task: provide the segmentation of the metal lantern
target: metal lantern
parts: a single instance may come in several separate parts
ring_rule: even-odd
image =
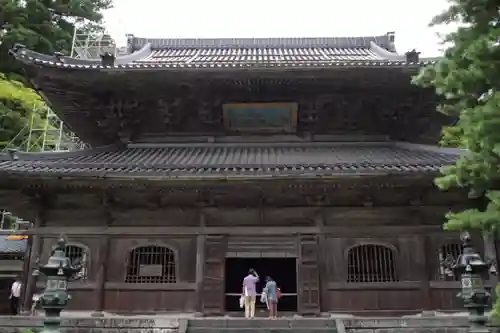
[[[61,236],[46,265],[39,265],[37,260],[37,267],[33,273],[34,277],[41,274],[45,276],[47,280],[45,289],[40,297],[39,302],[45,313],[43,333],[55,332],[59,332],[60,326],[60,314],[67,304],[71,297],[68,293],[68,282],[79,278],[77,274],[82,270],[84,263],[74,267],[65,253],[66,240]]]
[[[488,275],[490,269],[490,265],[483,261],[480,255],[474,249],[471,243],[471,236],[467,233],[463,233],[461,237],[463,244],[463,252],[457,259],[455,263],[452,267],[455,277],[461,281],[461,292],[456,296],[464,301],[464,307],[468,310],[469,314],[470,332],[490,332],[487,326],[488,319],[485,313],[491,299],[491,295],[485,290],[483,277]]]

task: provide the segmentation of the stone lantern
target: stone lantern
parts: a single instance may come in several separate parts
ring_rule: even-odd
[[[463,252],[457,259],[452,268],[456,278],[461,281],[461,292],[456,296],[464,301],[464,307],[469,311],[469,321],[470,325],[469,332],[479,333],[482,332],[490,332],[487,323],[488,319],[485,313],[491,299],[491,295],[485,290],[483,278],[489,274],[490,265],[484,262],[481,257],[474,249],[471,243],[471,236],[467,233],[463,233],[461,237],[463,244]]]
[[[80,272],[84,264],[77,266],[72,265],[69,258],[65,254],[65,249],[66,243],[65,238],[61,236],[46,265],[39,265],[38,260],[36,264],[37,266],[33,273],[34,277],[40,275],[40,273],[46,277],[46,285],[45,289],[40,297],[39,302],[45,313],[43,333],[51,333],[60,331],[60,313],[66,306],[71,297],[68,293],[68,282],[77,279],[76,274]]]

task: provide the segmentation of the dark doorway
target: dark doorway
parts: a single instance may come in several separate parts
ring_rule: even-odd
[[[249,269],[254,268],[260,276],[261,280],[257,285],[257,292],[256,311],[258,315],[263,314],[267,315],[267,310],[266,305],[260,302],[260,294],[265,285],[265,277],[270,276],[276,281],[282,292],[282,297],[278,304],[278,310],[282,312],[297,312],[297,267],[295,258],[227,258],[225,266],[225,288],[226,298],[225,296],[226,311],[231,312],[243,312],[244,310],[239,307],[239,299],[242,293],[242,281],[248,274]]]
[[[13,283],[15,280],[12,278],[8,278],[0,277],[0,315],[5,315],[10,314],[10,297],[11,287]]]

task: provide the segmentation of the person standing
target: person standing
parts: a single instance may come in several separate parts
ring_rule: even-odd
[[[243,295],[244,299],[245,317],[248,318],[253,318],[255,315],[256,290],[256,285],[259,281],[259,277],[254,269],[250,269],[248,275],[244,278],[243,283]]]
[[[17,277],[15,281],[13,283],[11,287],[11,291],[9,299],[10,299],[10,311],[11,315],[17,315],[18,313],[20,301],[21,291],[22,287],[22,283],[19,277]]]
[[[266,277],[266,285],[263,291],[265,294],[268,306],[270,319],[271,318],[277,318],[278,314],[277,312],[278,294],[278,290],[276,282],[270,277]]]

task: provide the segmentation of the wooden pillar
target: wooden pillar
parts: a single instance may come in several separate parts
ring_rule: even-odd
[[[484,251],[484,260],[485,260],[492,263],[498,271],[499,270],[497,254],[495,244],[495,236],[490,233],[483,233]],[[498,281],[498,274],[496,275],[490,274],[489,277],[490,283],[491,281],[494,285],[499,282]]]
[[[37,203],[37,215],[34,222],[34,226],[31,230],[30,236],[32,239],[28,266],[25,272],[26,276],[26,284],[24,290],[23,297],[23,301],[22,308],[26,311],[30,311],[31,309],[33,295],[36,290],[36,278],[32,274],[35,267],[36,260],[41,256],[43,242],[41,236],[39,233],[39,228],[45,224],[46,215],[46,211],[45,207],[41,204]]]
[[[429,239],[427,235],[418,235],[418,241],[420,250],[418,254],[418,264],[415,271],[419,272],[418,277],[421,283],[420,284],[422,310],[426,311],[433,310],[432,293],[430,282],[432,279],[432,274],[430,268],[431,264],[429,261],[429,255],[431,255],[427,250],[431,245]]]
[[[105,284],[107,276],[107,265],[109,250],[110,243],[110,239],[109,235],[105,235],[101,237],[101,239],[98,254],[97,272],[96,279],[96,287],[94,291],[95,305],[93,315],[97,316],[102,315],[102,311],[104,311],[105,295]]]
[[[318,255],[318,264],[319,270],[318,274],[320,290],[319,301],[320,307],[320,311],[324,311],[329,306],[326,304],[328,297],[328,280],[327,282],[328,270],[329,256],[328,245],[326,236],[324,232],[324,217],[322,213],[315,216],[315,224],[318,228],[319,232],[318,237],[319,254]]]
[[[197,311],[202,313],[203,309],[203,284],[204,276],[205,254],[205,248],[206,236],[203,234],[197,236],[196,241],[196,248],[197,246],[196,255],[196,287]],[[204,228],[205,224],[205,216],[202,212],[200,215],[200,227]]]
[[[198,235],[196,244],[197,248],[196,259],[196,287],[197,307],[197,311],[202,312],[203,298],[203,283],[204,275],[205,253],[204,254],[205,247],[206,235]]]
[[[107,263],[109,258],[110,238],[109,234],[104,234],[100,239],[98,251],[98,258],[96,266],[96,283],[94,291],[94,310],[92,313],[93,316],[102,316],[105,305],[105,286],[107,278]],[[103,223],[107,229],[112,225],[113,221],[111,210],[112,193],[105,189],[101,194],[101,199],[103,218]]]
[[[24,302],[26,295],[27,288],[26,287],[28,283],[29,279],[31,275],[30,266],[30,260],[33,248],[33,236],[29,236],[27,241],[27,245],[23,260],[23,267],[22,286],[20,298],[21,302],[20,307],[21,307],[20,312],[22,313],[26,313],[31,309],[26,309],[24,305],[25,302]]]

